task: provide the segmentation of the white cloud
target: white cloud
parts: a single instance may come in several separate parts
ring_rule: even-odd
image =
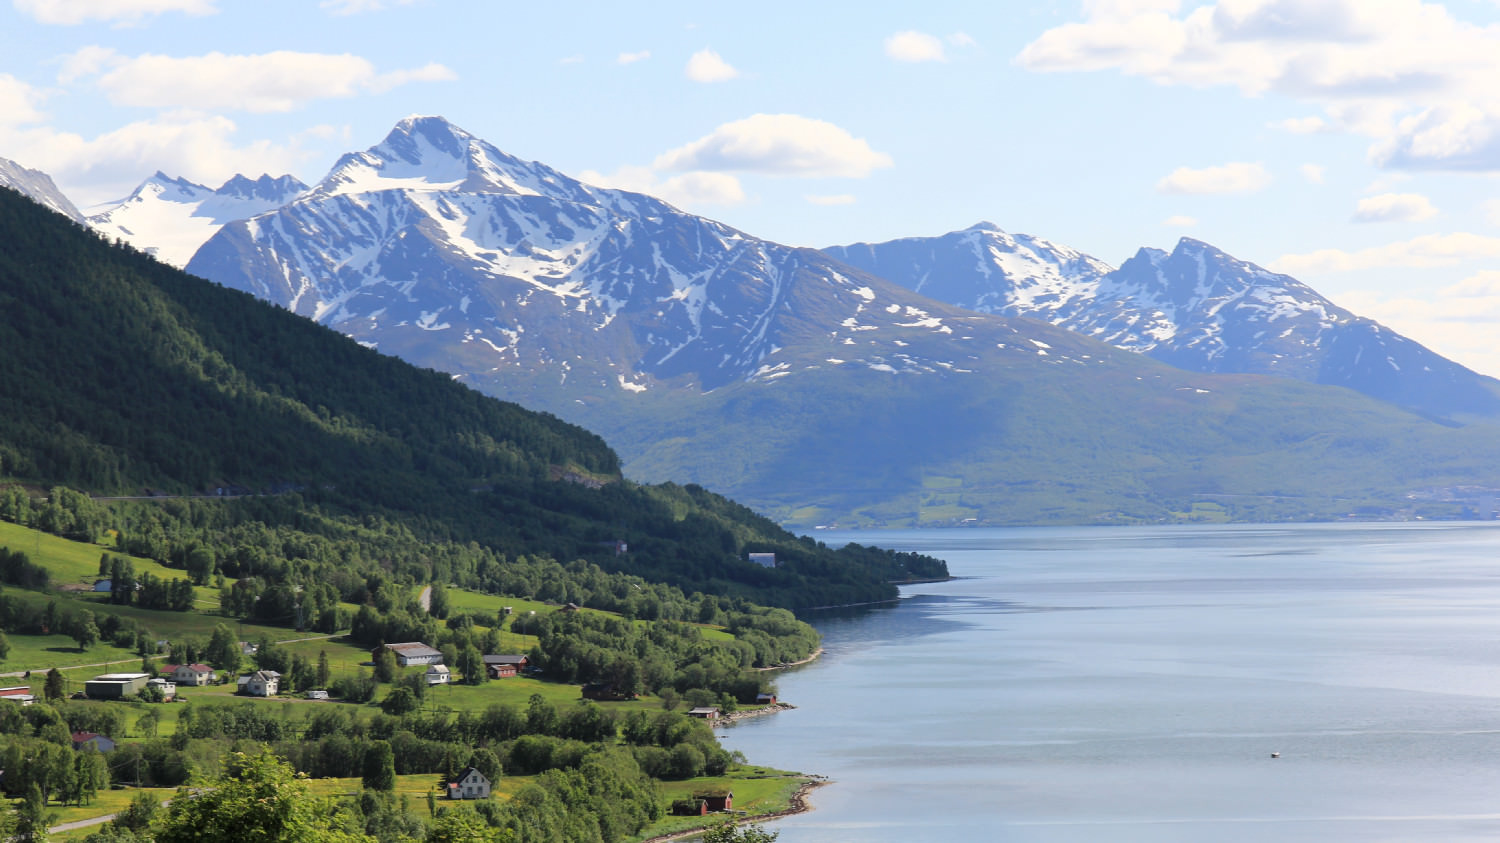
[[[379,74],[368,60],[357,56],[280,51],[255,55],[226,55],[218,52],[196,57],[174,57],[149,54],[127,59],[116,58],[98,80],[99,86],[114,104],[158,108],[231,109],[255,112],[287,112],[311,100],[353,96],[364,91],[382,92],[411,81],[431,81],[455,78],[452,72],[440,64]]]
[[[72,53],[61,57],[61,68],[58,73],[57,80],[60,84],[67,84],[83,77],[96,75],[111,67],[124,63],[128,60],[112,48],[90,45],[81,48]]]
[[[8,74],[0,73],[0,126],[18,126],[37,122],[44,118],[38,107],[43,99],[42,93],[26,83]]]
[[[323,0],[319,4],[321,8],[329,10],[332,15],[344,16],[379,10],[385,7],[383,0]],[[394,0],[399,5],[409,5],[416,0]]]
[[[1446,235],[1426,235],[1408,240],[1352,252],[1335,249],[1326,249],[1310,253],[1283,255],[1268,266],[1275,271],[1294,275],[1355,271],[1376,268],[1429,268],[1455,265],[1466,260],[1500,258],[1500,238],[1460,232]]]
[[[1439,290],[1440,296],[1462,298],[1500,296],[1500,270],[1484,270]]]
[[[897,61],[910,62],[945,62],[946,58],[943,43],[940,39],[933,35],[917,31],[904,31],[893,35],[884,40],[884,49],[886,56]]]
[[[1173,215],[1164,220],[1163,224],[1172,227],[1192,227],[1198,225],[1198,220],[1194,217],[1183,215]]]
[[[1496,226],[1500,226],[1500,200],[1487,200],[1483,205],[1484,212],[1489,223]]]
[[[621,65],[626,65],[649,59],[651,55],[649,49],[637,52],[628,52],[620,53],[617,58],[617,63]]]
[[[971,48],[977,46],[976,40],[971,36],[964,32],[960,31],[948,35],[946,39],[949,44],[955,47],[964,48]]]
[[[856,197],[850,194],[838,194],[834,195],[805,195],[803,199],[810,204],[821,206],[830,206],[849,205],[857,203]]]
[[[192,15],[209,15],[218,11],[213,0],[13,0],[14,8],[44,24],[74,25],[95,21],[110,21],[129,24],[166,12],[181,12]]]
[[[1314,134],[1330,130],[1331,126],[1324,118],[1316,116],[1289,118],[1270,124],[1275,128],[1294,134]]]
[[[1385,193],[1378,195],[1364,198],[1359,201],[1352,219],[1355,222],[1409,222],[1429,219],[1437,214],[1437,210],[1425,195],[1406,193]]]
[[[368,87],[377,93],[387,91],[412,82],[432,82],[457,80],[457,74],[445,66],[437,63],[430,63],[420,68],[394,71],[378,75],[368,83]]]
[[[1198,169],[1180,167],[1158,182],[1156,188],[1159,192],[1173,194],[1229,194],[1255,192],[1269,184],[1271,177],[1261,163],[1233,162],[1228,164]]]
[[[320,126],[279,143],[262,139],[243,144],[235,143],[236,125],[226,117],[183,114],[132,123],[90,139],[44,127],[14,130],[0,129],[0,146],[32,167],[48,172],[81,208],[123,196],[136,186],[144,175],[159,169],[201,183],[218,185],[234,174],[284,173],[293,171],[309,157],[302,144],[325,133],[328,127]]]
[[[684,72],[690,80],[702,83],[722,82],[740,77],[739,71],[725,61],[713,50],[705,48],[691,56]]]
[[[563,58],[559,60],[559,64],[563,65],[580,64],[585,61],[585,57],[579,54],[575,54]]]
[[[1150,79],[1160,84],[1198,87],[1233,86],[1249,97],[1272,93],[1322,107],[1327,124],[1322,126],[1308,118],[1293,118],[1277,125],[1290,131],[1337,130],[1371,137],[1373,161],[1391,168],[1473,170],[1500,170],[1500,91],[1493,82],[1500,74],[1500,25],[1479,25],[1456,19],[1444,5],[1420,0],[1224,0],[1183,10],[1178,2],[1086,2],[1084,20],[1047,29],[1017,55],[1017,64],[1037,72],[1113,70]]]
[[[737,171],[789,176],[864,178],[874,169],[892,166],[890,156],[872,150],[866,141],[855,137],[832,123],[791,114],[757,114],[745,119],[721,125],[705,137],[659,156],[653,165],[656,170],[695,171]]]
[[[1326,169],[1324,166],[1310,163],[1306,163],[1299,166],[1299,171],[1307,182],[1314,184],[1323,184],[1325,180],[1325,175]]]
[[[745,195],[737,178],[725,173],[698,171],[685,173],[662,180],[656,171],[645,167],[623,167],[610,174],[589,170],[580,174],[579,179],[594,185],[652,195],[677,205],[689,206],[716,205],[731,205],[744,201]]]

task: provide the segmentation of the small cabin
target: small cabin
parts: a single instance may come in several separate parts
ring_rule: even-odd
[[[451,671],[446,665],[434,664],[428,667],[425,673],[425,678],[426,682],[429,686],[442,684],[451,684]]]
[[[733,810],[733,793],[729,790],[708,790],[704,791],[696,791],[691,798],[703,801],[707,812],[727,812]]]
[[[713,706],[704,706],[690,709],[687,713],[687,716],[706,720],[712,723],[718,719],[721,715],[720,708]]]
[[[513,677],[518,675],[528,667],[530,663],[529,657],[525,655],[498,654],[494,655],[483,655],[482,660],[491,679],[500,679]]]
[[[773,693],[759,693],[756,697],[756,704],[760,706],[769,706],[777,704],[777,696]]]

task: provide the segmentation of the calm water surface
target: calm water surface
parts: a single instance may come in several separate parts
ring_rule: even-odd
[[[779,678],[780,694],[799,709],[727,728],[725,742],[762,764],[828,775],[837,782],[814,793],[815,812],[774,823],[783,843],[850,841],[1451,841],[1500,839],[1500,526],[1402,524],[914,531],[819,534],[829,545],[853,541],[939,555],[961,581],[908,588],[895,607],[814,620],[825,637],[826,656]]]

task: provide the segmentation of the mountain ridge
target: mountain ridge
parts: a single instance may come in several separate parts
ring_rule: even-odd
[[[1007,234],[991,224],[985,223],[940,236],[826,248],[828,254],[906,287],[974,311],[1041,319],[1191,371],[1265,374],[1348,388],[1434,417],[1500,417],[1500,382],[1448,360],[1404,336],[1336,305],[1300,281],[1234,257],[1203,241],[1183,236],[1171,252],[1144,247],[1117,268],[1073,250],[1037,238]],[[1067,265],[1070,274],[1054,270]]]

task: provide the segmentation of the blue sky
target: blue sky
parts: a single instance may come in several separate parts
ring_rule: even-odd
[[[369,147],[406,114],[440,114],[507,151],[598,183],[653,192],[684,208],[781,242],[814,246],[939,234],[983,220],[1078,248],[1116,266],[1144,245],[1169,249],[1183,235],[1205,240],[1241,258],[1299,277],[1343,306],[1371,316],[1480,371],[1500,376],[1500,0],[1291,0],[855,3],[519,3],[494,0],[0,0],[0,155],[49,173],[80,206],[122,196],[156,169],[215,186],[234,174],[287,173],[316,182],[343,152]]]

